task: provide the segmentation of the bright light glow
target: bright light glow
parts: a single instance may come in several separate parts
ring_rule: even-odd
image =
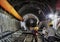
[[[47,17],[52,20],[53,27],[56,31],[57,30],[57,26],[58,18],[58,12],[54,13],[55,14],[52,13],[48,14]]]
[[[51,19],[55,18],[54,17],[54,14],[50,14],[47,16]]]
[[[58,12],[55,13],[55,18],[59,17],[58,16]]]
[[[57,18],[58,17],[57,13],[53,14],[49,14],[48,17],[48,18],[53,19]]]

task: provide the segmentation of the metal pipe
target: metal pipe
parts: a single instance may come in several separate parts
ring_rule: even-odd
[[[22,15],[19,15],[17,11],[14,9],[12,5],[10,5],[10,3],[6,0],[0,0],[0,6],[4,8],[4,9],[10,13],[11,13],[11,15],[15,16],[17,19],[22,21],[24,19],[20,16]]]

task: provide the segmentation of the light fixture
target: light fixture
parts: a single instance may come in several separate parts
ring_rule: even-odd
[[[48,18],[53,19],[57,18],[58,17],[57,13],[54,14],[52,13],[48,15]]]
[[[48,18],[53,19],[54,18],[54,14],[50,14],[49,13]]]

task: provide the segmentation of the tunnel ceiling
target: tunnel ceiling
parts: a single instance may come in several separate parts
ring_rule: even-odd
[[[11,3],[12,4],[14,8],[18,11],[21,10],[21,8],[26,7],[25,5],[30,4],[31,1],[34,1],[32,2],[31,6],[32,4],[36,4],[34,3],[33,2],[36,2],[38,5],[38,3],[42,3],[46,6],[40,5],[41,9],[45,15],[51,12],[50,10],[52,10],[50,9],[49,9],[51,7],[53,11],[54,12],[55,11],[55,7],[54,7],[56,3],[56,0],[51,1],[53,0],[8,0],[10,4]],[[39,20],[45,20],[45,18],[43,14],[41,13],[40,15],[36,15],[40,18],[42,18]],[[20,15],[28,14],[26,12],[28,11],[25,12],[24,10],[25,13],[21,12],[18,13],[22,13]],[[50,6],[49,7],[48,9],[48,6],[44,3],[46,3]],[[37,13],[34,15],[38,14],[37,11],[33,11]],[[31,8],[30,11],[31,13]],[[35,8],[34,10],[36,10]],[[33,8],[34,8],[34,7],[33,6]],[[24,9],[22,9],[22,10],[23,10]],[[44,11],[44,9],[45,9],[45,10]]]
[[[23,3],[26,4],[30,2],[31,1],[33,1],[44,2],[48,3],[51,7],[56,8],[54,7],[56,4],[57,0],[52,0],[54,1],[50,0],[8,0],[13,6],[18,5]],[[27,3],[24,3],[25,2]]]

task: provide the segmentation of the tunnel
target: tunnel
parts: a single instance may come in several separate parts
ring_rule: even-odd
[[[10,15],[12,14],[8,12],[1,7],[0,8],[0,36],[1,34],[0,38],[0,42],[31,42],[32,38],[32,34],[30,28],[31,27],[32,27],[38,26],[39,28],[38,32],[40,32],[38,33],[42,32],[43,27],[49,28],[48,27],[48,22],[51,22],[51,20],[49,20],[48,15],[52,13],[53,14],[55,14],[56,10],[56,5],[55,7],[56,3],[56,0],[51,1],[53,0],[7,0],[14,8],[19,14],[20,15],[23,17],[24,21],[21,21],[17,19],[17,18],[12,15]],[[60,28],[59,30],[60,26],[56,31],[55,35],[56,34],[55,38],[56,36],[56,40],[57,39],[59,40],[56,42],[59,42],[60,38],[60,30],[59,32]],[[38,42],[42,42],[41,35],[40,33],[38,36]],[[34,39],[33,42],[35,42]],[[31,28],[33,29],[35,28]],[[58,12],[59,12],[59,11],[58,10]],[[59,17],[60,17],[60,16],[59,15]]]

